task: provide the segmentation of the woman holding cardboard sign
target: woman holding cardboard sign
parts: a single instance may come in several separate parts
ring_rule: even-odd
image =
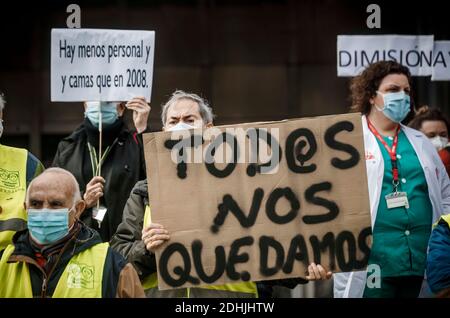
[[[411,95],[411,76],[408,68],[392,61],[382,61],[371,65],[358,76],[353,79],[351,84],[352,110],[363,113],[363,127],[373,232],[373,243],[367,271],[335,274],[334,281],[334,297],[418,297],[421,292],[426,263],[427,245],[432,226],[442,215],[450,212],[450,185],[447,173],[435,149],[424,134],[401,124],[413,111]]]

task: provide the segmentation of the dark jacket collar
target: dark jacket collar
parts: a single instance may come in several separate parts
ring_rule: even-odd
[[[116,138],[117,140],[122,132],[122,128],[125,126],[122,117],[119,117],[115,122],[110,125],[102,127],[102,131],[103,145],[108,146],[112,144]],[[98,128],[93,125],[88,118],[85,118],[83,123],[88,142],[93,146],[97,148],[99,141],[99,132]]]
[[[133,193],[137,194],[144,197],[148,197],[148,184],[147,179],[143,179],[145,180],[138,181],[135,186],[133,190]]]
[[[74,143],[83,140],[90,141],[94,142],[93,146],[97,148],[98,138],[98,130],[91,124],[86,117],[82,124],[75,129],[72,134],[62,140],[70,143]],[[111,145],[116,138],[117,138],[119,142],[124,142],[129,132],[121,116],[114,124],[109,127],[104,127],[102,132],[103,136],[103,143],[105,147]]]
[[[22,258],[30,258],[35,259],[35,252],[41,252],[43,255],[48,254],[57,254],[66,246],[65,250],[61,258],[71,258],[75,255],[80,253],[88,249],[97,244],[102,243],[100,236],[96,231],[88,227],[82,222],[78,221],[74,230],[69,233],[68,237],[57,243],[52,246],[47,246],[39,251],[39,247],[33,245],[30,238],[28,229],[16,233],[13,238],[13,243],[15,248],[14,251],[10,257],[9,261],[19,261],[24,259]]]

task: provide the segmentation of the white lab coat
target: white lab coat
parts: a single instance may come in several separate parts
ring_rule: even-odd
[[[450,213],[450,187],[449,178],[442,162],[437,152],[426,136],[422,133],[418,131],[402,125],[401,128],[410,142],[417,155],[424,172],[427,183],[430,198],[433,209],[432,214],[432,223],[437,221],[441,215]],[[370,131],[368,127],[366,118],[364,115],[362,119],[364,139],[366,164],[372,226],[372,229],[375,223],[381,191],[384,171],[384,163],[381,151],[378,145],[376,138]],[[355,298],[362,297],[366,284],[366,279],[367,275],[366,271],[354,271],[356,272],[337,273],[333,275],[334,283],[334,298],[348,298],[346,297]]]

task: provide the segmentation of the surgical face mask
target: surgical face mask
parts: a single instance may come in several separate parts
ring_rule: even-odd
[[[436,149],[438,151],[439,151],[445,147],[448,144],[448,140],[449,141],[447,137],[436,136],[432,138],[429,138],[430,141]]]
[[[86,102],[87,108],[86,106],[85,115],[95,127],[99,128],[99,106],[101,106],[102,121],[102,125],[106,126],[114,123],[118,118],[117,107],[117,103],[113,102]]]
[[[33,238],[41,245],[49,245],[59,240],[68,235],[69,231],[69,214],[70,212],[68,208],[62,209],[28,209],[28,228]]]
[[[193,129],[197,128],[193,126],[185,123],[183,122],[179,122],[174,126],[168,129],[168,131],[178,131],[183,130]]]
[[[378,94],[382,95],[384,102],[384,107],[380,109],[376,104],[375,106],[377,110],[382,111],[385,116],[394,122],[399,123],[404,120],[410,111],[410,96],[403,91],[392,93],[386,93],[384,94],[377,91]]]

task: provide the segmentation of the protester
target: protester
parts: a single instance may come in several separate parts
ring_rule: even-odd
[[[26,188],[33,178],[40,174],[45,169],[40,161],[32,154],[25,149],[10,147],[0,144],[0,251],[4,249],[11,241],[13,236],[16,232],[26,228],[26,211],[24,210],[23,203],[25,198]],[[4,131],[3,121],[3,111],[5,107],[4,95],[0,94],[0,139]]]
[[[145,163],[143,155],[142,134],[147,128],[147,120],[151,108],[142,96],[125,103],[85,102],[85,118],[83,124],[74,131],[71,135],[60,142],[53,162],[53,166],[64,168],[73,173],[80,185],[83,197],[88,207],[81,220],[91,227],[98,230],[104,242],[108,241],[115,232],[122,219],[122,212],[131,190],[136,182],[145,178]],[[101,176],[98,176],[99,118],[99,104],[101,104],[102,132],[102,153]],[[133,120],[137,132],[131,132],[127,129],[122,117],[126,108],[133,111]],[[106,214],[102,221],[101,218],[103,209],[106,208]]]
[[[427,261],[427,277],[431,291],[442,297],[450,297],[450,215],[444,215],[438,222],[432,232],[429,243],[429,249]]]
[[[450,189],[449,178],[441,161],[433,146],[423,133],[400,124],[414,108],[411,97],[411,77],[408,68],[392,61],[383,61],[372,64],[351,81],[351,93],[353,104],[352,110],[362,112],[363,128],[373,233],[373,242],[369,259],[369,271],[334,274],[334,297],[418,297],[421,290],[426,263],[427,246],[433,222],[437,221],[441,215],[450,212]]]
[[[127,263],[123,257],[111,249],[108,243],[103,243],[96,231],[89,228],[78,220],[85,207],[85,203],[81,198],[78,184],[72,173],[60,168],[49,168],[31,182],[27,192],[25,205],[28,213],[28,229],[17,233],[13,239],[13,243],[9,245],[0,256],[0,297],[54,297],[61,298],[84,297],[89,298],[110,297],[139,297],[144,296],[137,274],[132,265]]]
[[[147,180],[137,182],[126,204],[122,222],[119,226],[117,232],[112,239],[111,246],[127,258],[135,267],[142,281],[147,297],[258,297],[258,288],[254,282],[246,282],[212,286],[206,286],[195,288],[188,288],[163,291],[158,290],[155,255],[155,251],[170,239],[170,234],[163,225],[152,223],[147,185]],[[212,111],[205,100],[194,94],[190,94],[177,90],[163,107],[162,115],[163,131],[172,131],[195,128],[208,128],[213,126],[213,116]],[[325,279],[331,278],[331,272],[327,272],[321,265],[311,264],[308,269],[309,271],[308,280]],[[292,288],[299,283],[306,283],[307,280],[299,279],[285,280],[284,284]],[[261,289],[270,290],[272,285],[276,283],[281,284],[281,281],[273,281],[266,284],[258,284]]]
[[[448,144],[449,138],[449,132],[450,128],[449,123],[447,119],[438,108],[430,108],[425,105],[418,109],[414,117],[408,125],[410,127],[419,130],[425,134],[438,152]]]
[[[449,122],[439,109],[429,107],[425,105],[418,110],[414,119],[409,124],[410,127],[421,131],[428,137],[439,153],[439,155],[445,166],[448,174],[450,175],[450,153],[449,134],[450,126]]]

